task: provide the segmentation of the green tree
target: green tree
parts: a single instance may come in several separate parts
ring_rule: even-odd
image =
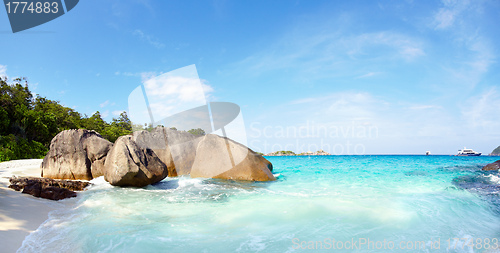
[[[202,136],[206,135],[205,131],[203,129],[199,128],[195,129],[192,129],[188,131],[190,133],[196,136]]]
[[[107,138],[108,140],[112,142],[116,141],[117,138],[121,136],[131,134],[132,132],[132,123],[128,117],[126,111],[122,112],[118,118],[113,118],[111,124],[107,124],[103,132],[103,137]]]
[[[498,146],[498,147],[494,149],[491,153],[491,155],[499,156],[500,154],[500,146]]]
[[[59,101],[52,100],[38,96],[35,99],[29,88],[26,78],[18,78],[9,83],[8,79],[0,77],[0,161],[28,158],[42,158],[48,150],[51,141],[55,135],[64,130],[82,128],[97,131],[105,138],[113,142],[120,136],[132,133],[132,123],[125,112],[121,113],[119,117],[114,119],[109,123],[102,119],[100,112],[96,112],[90,117],[84,116],[72,109],[61,105]],[[147,130],[153,128],[146,125]]]

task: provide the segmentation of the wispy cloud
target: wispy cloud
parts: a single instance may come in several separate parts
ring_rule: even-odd
[[[101,106],[99,107],[104,108],[105,107],[110,103],[109,100],[107,100],[99,105]]]
[[[379,57],[383,54],[389,53],[389,56],[395,59],[400,58],[410,60],[425,55],[422,43],[418,38],[414,38],[410,36],[399,33],[384,31],[380,32],[366,33],[351,37],[344,38],[343,46],[351,56],[365,55],[369,53]],[[382,46],[384,50],[379,54],[374,54],[372,50],[376,49],[377,46]]]
[[[7,75],[7,66],[5,65],[0,65],[0,77],[6,77]]]
[[[109,115],[109,110],[107,110],[103,112],[102,111],[101,116],[103,118],[107,118]]]
[[[410,110],[419,110],[436,109],[442,109],[442,106],[434,105],[414,105],[409,107]]]
[[[155,10],[151,3],[151,1],[147,0],[116,0],[112,3],[111,8],[112,14],[117,17],[122,17],[120,18],[129,17],[133,15],[138,12],[137,8],[142,8],[146,9],[149,13],[148,14],[154,17],[156,14],[155,15]]]
[[[402,33],[391,31],[385,31],[362,33],[353,35],[334,31],[325,32],[320,30],[318,33],[311,35],[304,32],[295,32],[286,35],[280,40],[266,49],[248,57],[238,63],[239,67],[243,66],[255,74],[282,69],[293,70],[296,75],[305,75],[309,78],[317,79],[329,75],[346,75],[359,76],[360,68],[383,66],[390,62],[410,62],[426,55],[423,42],[419,39]],[[374,72],[365,77],[377,74]]]
[[[452,27],[456,23],[459,16],[465,10],[466,10],[470,3],[468,0],[443,0],[442,2],[444,6],[438,10],[434,16],[433,24],[435,29],[446,29]]]
[[[475,128],[481,128],[494,129],[496,133],[500,126],[500,121],[498,120],[500,117],[500,111],[497,109],[500,108],[500,95],[496,87],[492,87],[481,94],[470,98],[465,104],[461,105],[461,113],[464,119],[470,127]]]
[[[152,35],[147,34],[141,30],[140,29],[136,29],[132,34],[137,37],[138,37],[142,40],[159,49],[161,49],[165,47],[165,44],[161,43],[157,38]]]
[[[372,77],[378,75],[382,73],[380,72],[368,72],[368,73],[361,75],[357,77],[356,78],[356,79],[360,79]]]
[[[112,115],[114,116],[118,116],[123,112],[126,110],[114,110],[116,111],[112,111]]]
[[[485,34],[476,24],[480,17],[484,15],[485,1],[476,1],[442,0],[443,7],[438,10],[430,24],[434,29],[438,30],[439,35],[444,34],[452,38],[449,43],[450,47],[454,48],[453,54],[454,58],[447,58],[446,61],[440,59],[444,71],[445,71],[450,83],[471,89],[475,87],[496,61],[497,56],[494,49],[495,47],[491,41],[490,34]]]

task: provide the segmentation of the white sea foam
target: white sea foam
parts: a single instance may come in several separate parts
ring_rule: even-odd
[[[488,177],[491,182],[495,184],[500,184],[500,177],[497,175],[496,175],[491,174],[484,177]]]
[[[260,252],[265,250],[266,249],[266,245],[264,242],[264,238],[261,236],[250,236],[249,240],[245,241],[241,243],[238,249],[235,250],[238,252],[242,252],[240,251],[247,252],[249,251],[254,252]]]
[[[89,181],[93,184],[91,186],[86,189],[89,190],[93,190],[106,189],[113,188],[113,187],[109,182],[105,181],[104,176],[100,176]]]
[[[204,179],[196,178],[181,177],[180,179],[179,177],[178,184],[179,188],[195,187],[200,188],[204,186],[202,184],[203,180]]]
[[[490,238],[496,235],[500,219],[490,203],[466,191],[442,191],[451,185],[454,178],[468,172],[434,171],[432,164],[421,169],[429,173],[418,177],[407,177],[401,172],[409,169],[414,158],[418,163],[420,157],[390,159],[406,159],[401,162],[387,164],[385,160],[377,157],[364,157],[371,162],[370,170],[353,170],[353,166],[359,162],[359,157],[342,157],[344,163],[331,170],[331,158],[317,158],[318,164],[308,166],[300,163],[303,159],[276,159],[276,176],[284,178],[275,182],[251,183],[184,177],[167,178],[158,184],[142,188],[124,188],[111,186],[100,177],[91,182],[95,184],[77,198],[77,204],[70,208],[51,213],[48,220],[26,239],[20,252],[142,252],[167,250],[171,252],[191,251],[196,252],[284,252],[291,249],[293,238],[316,241],[328,237],[340,239],[362,238],[429,242],[441,237],[441,249],[435,252],[472,252],[463,242],[457,246],[460,250],[446,249],[446,238]],[[444,157],[442,164],[456,164],[455,159]],[[487,177],[493,182],[500,183],[500,178],[495,174]],[[298,166],[302,171],[295,172]]]

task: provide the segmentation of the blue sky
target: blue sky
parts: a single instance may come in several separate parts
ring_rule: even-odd
[[[300,152],[322,148],[334,154],[392,154],[423,153],[428,150],[435,154],[455,154],[458,149],[466,146],[487,154],[500,144],[500,74],[498,62],[500,39],[500,1],[202,1],[84,0],[64,16],[29,30],[12,34],[5,10],[0,10],[0,29],[1,39],[0,75],[28,77],[35,92],[89,115],[98,110],[109,120],[119,112],[127,109],[127,96],[147,77],[195,64],[200,78],[207,87],[209,100],[233,102],[241,106],[249,146],[257,151],[266,152],[284,149]]]

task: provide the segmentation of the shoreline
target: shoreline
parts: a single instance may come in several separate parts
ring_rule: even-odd
[[[462,156],[450,154],[433,154],[429,155],[421,154],[343,154],[337,155],[333,154],[329,155],[270,155],[264,154],[261,156],[266,157],[298,157],[319,156],[424,156],[428,157],[435,156],[433,157],[442,156],[446,156],[467,157],[498,157],[500,160],[500,156],[495,155],[491,155],[471,156]]]
[[[2,162],[0,164],[0,245],[2,245],[2,252],[16,252],[21,246],[26,236],[35,230],[48,219],[48,216],[51,211],[67,206],[65,202],[55,201],[37,198],[27,194],[23,194],[12,189],[8,188],[9,182],[8,178],[14,175],[19,176],[28,177],[26,176],[40,177],[40,165],[43,159],[26,159],[24,160],[17,160]]]

